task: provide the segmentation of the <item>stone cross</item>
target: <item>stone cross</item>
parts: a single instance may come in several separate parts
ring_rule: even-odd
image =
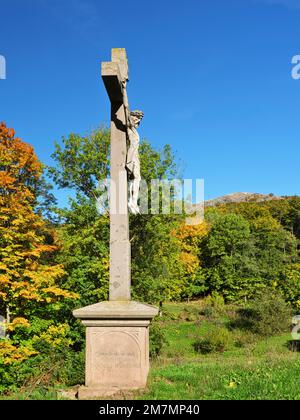
[[[82,323],[86,328],[86,376],[85,387],[80,387],[78,393],[79,399],[87,399],[102,396],[109,396],[121,390],[145,388],[149,370],[149,328],[151,320],[158,314],[158,309],[152,306],[132,301],[130,292],[131,286],[131,250],[129,238],[128,193],[128,179],[132,180],[132,174],[135,183],[134,192],[133,210],[138,210],[136,194],[139,184],[139,160],[137,155],[139,139],[136,129],[142,116],[142,111],[129,112],[126,84],[128,80],[128,67],[125,49],[112,49],[112,62],[102,63],[102,76],[111,104],[111,166],[110,223],[110,301],[102,302],[72,311],[75,317],[81,319]],[[128,154],[127,145],[127,139],[133,151]],[[133,169],[130,174],[129,163],[133,163]]]
[[[126,83],[128,79],[128,63],[125,49],[118,48],[112,50],[112,62],[102,62],[102,76],[111,104],[111,182],[112,184],[110,197],[110,301],[129,301],[131,298],[131,248],[129,238],[129,220],[127,202],[128,204],[128,189],[126,165],[127,149],[127,129],[129,113],[126,89]]]

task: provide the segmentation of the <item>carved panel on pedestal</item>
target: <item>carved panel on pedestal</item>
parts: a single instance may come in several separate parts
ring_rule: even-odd
[[[141,339],[139,331],[126,331],[119,329],[110,330],[108,327],[107,329],[98,331],[92,331],[90,338],[91,342],[90,361],[92,362],[90,366],[90,373],[89,377],[91,384],[96,385],[114,386],[121,387],[119,386],[134,385],[139,386],[143,380],[143,365],[142,367],[143,358],[141,346]]]

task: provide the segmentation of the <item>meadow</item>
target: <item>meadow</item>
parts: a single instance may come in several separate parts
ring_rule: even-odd
[[[136,392],[127,392],[118,394],[112,399],[130,400],[134,399],[142,400],[300,400],[299,378],[300,374],[300,357],[298,352],[291,349],[291,343],[292,337],[290,332],[282,333],[267,337],[263,337],[241,328],[233,328],[240,306],[230,305],[215,306],[203,300],[189,303],[169,303],[164,305],[162,314],[155,322],[155,327],[164,332],[164,342],[160,350],[159,356],[152,358],[150,374],[147,389]],[[2,399],[29,399],[40,400],[75,399],[76,387],[68,388],[59,383],[48,388],[46,384],[32,386],[2,397]],[[199,338],[208,334],[212,340],[218,340],[219,331],[228,330],[229,334],[219,340],[224,344],[224,349],[203,354],[195,349],[195,344]]]
[[[222,353],[198,354],[194,349],[193,344],[199,336],[209,330],[215,329],[217,324],[228,325],[237,308],[228,306],[221,314],[214,314],[197,318],[199,302],[188,304],[172,304],[166,305],[168,312],[178,319],[160,321],[166,333],[168,344],[163,347],[162,354],[152,365],[149,387],[146,392],[141,394],[138,398],[145,399],[160,399],[171,400],[175,399],[216,400],[294,400],[300,398],[299,380],[300,372],[300,360],[299,353],[290,350],[289,345],[291,338],[290,333],[276,335],[266,338],[255,336],[249,333],[237,338],[241,341],[231,346]]]

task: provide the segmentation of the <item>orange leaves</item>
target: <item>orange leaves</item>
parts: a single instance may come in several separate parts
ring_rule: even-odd
[[[38,293],[36,293],[34,289],[29,287],[28,289],[23,289],[14,294],[14,298],[22,298],[27,301],[38,301],[36,302],[42,301]]]
[[[22,188],[35,183],[39,178],[42,172],[42,166],[34,152],[34,149],[30,145],[15,137],[15,133],[13,129],[8,129],[4,123],[0,123],[0,160],[1,164],[0,169],[0,189],[1,195],[7,196],[21,190]]]
[[[42,170],[42,166],[30,145],[15,137],[14,129],[8,129],[5,124],[1,122],[0,127],[0,243],[0,302],[8,304],[14,317],[23,312],[29,304],[31,308],[34,301],[39,305],[43,302],[53,303],[61,299],[77,297],[77,296],[62,289],[55,283],[65,274],[62,266],[49,263],[50,257],[57,249],[53,232],[49,230],[41,216],[35,213],[36,195],[36,188]]]
[[[10,174],[5,171],[0,171],[0,188],[10,188],[14,190],[16,190],[16,187],[14,187],[15,177],[11,176]]]
[[[42,245],[37,244],[35,248],[30,250],[27,250],[18,254],[19,255],[23,258],[27,258],[27,264],[30,265],[32,261],[34,263],[32,260],[33,257],[37,258],[41,257],[42,254],[47,252],[50,253],[55,252],[53,251],[57,250],[57,246],[48,245],[40,244]]]
[[[0,122],[0,142],[3,139],[11,139],[15,136],[15,132],[13,128],[7,128],[5,123],[4,122]]]
[[[180,239],[192,245],[198,242],[200,238],[204,237],[208,232],[209,231],[209,227],[207,223],[205,222],[200,223],[202,224],[194,225],[181,225],[177,232],[176,231],[176,236]]]
[[[10,284],[10,277],[6,275],[0,274],[0,285],[6,285]]]
[[[40,215],[35,212],[35,208],[37,196],[37,188],[42,171],[42,166],[30,145],[15,137],[14,129],[8,129],[4,123],[0,123],[0,306],[6,309],[12,322],[5,324],[6,331],[10,333],[10,339],[0,340],[0,362],[9,365],[21,362],[36,354],[29,344],[19,340],[18,334],[23,333],[23,328],[28,328],[26,334],[30,335],[30,319],[38,313],[45,304],[55,304],[64,299],[75,299],[77,295],[66,290],[61,289],[57,283],[65,274],[63,266],[51,263],[51,257],[57,249],[55,242],[54,231],[49,229],[47,225]],[[50,338],[58,345],[64,340],[67,344],[65,336],[65,326],[55,327],[42,339]]]
[[[43,291],[49,296],[45,298],[48,303],[49,303],[54,299],[50,297],[52,295],[55,297],[62,297],[67,299],[73,299],[78,298],[78,294],[66,291],[54,286],[46,288]]]
[[[15,130],[12,128],[11,128],[7,130],[7,137],[11,139],[15,136]]]

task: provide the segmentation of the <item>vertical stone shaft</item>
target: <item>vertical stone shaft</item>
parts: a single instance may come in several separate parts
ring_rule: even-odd
[[[116,102],[112,102],[111,113],[111,181],[112,183],[110,205],[110,297],[110,301],[129,301],[131,298],[131,269],[130,265],[131,257],[129,235],[128,198],[128,190],[126,164],[127,149],[126,140],[126,129],[124,107],[122,103]]]

